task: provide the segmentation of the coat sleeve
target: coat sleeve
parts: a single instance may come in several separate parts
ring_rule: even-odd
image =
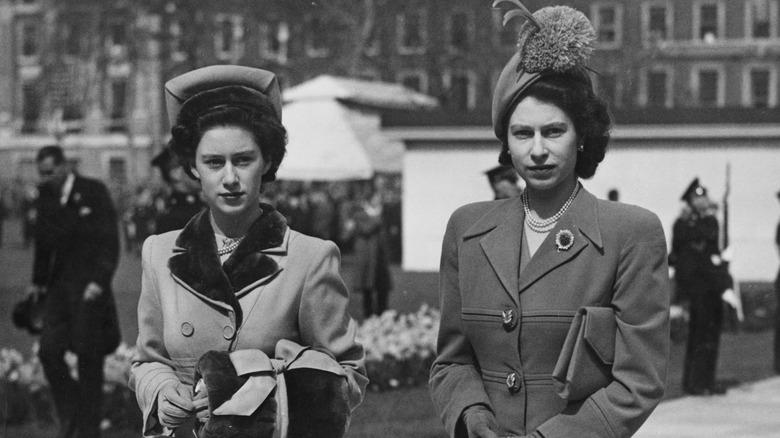
[[[326,241],[324,245],[319,246],[316,252],[312,251],[299,310],[299,324],[303,344],[323,348],[331,352],[346,371],[349,389],[350,410],[354,410],[362,401],[368,381],[365,368],[363,347],[355,341],[356,323],[348,314],[349,293],[340,273],[340,253],[334,242]]]
[[[442,418],[448,437],[465,436],[460,416],[467,407],[478,404],[484,405],[493,410],[480,376],[475,366],[473,349],[463,330],[461,315],[461,299],[459,283],[458,250],[458,234],[453,216],[448,223],[442,247],[439,284],[441,319],[437,342],[437,356],[431,370],[429,385],[433,403]]]
[[[162,433],[162,428],[157,419],[157,397],[162,387],[179,383],[179,379],[176,375],[169,355],[165,347],[163,335],[163,317],[157,284],[154,275],[154,267],[151,261],[155,236],[151,236],[144,243],[142,253],[142,289],[138,306],[138,324],[139,332],[136,345],[136,352],[132,359],[129,383],[130,388],[135,391],[137,400],[143,415],[143,436],[156,436]]]
[[[669,354],[669,318],[670,290],[665,239],[660,222],[655,215],[648,213],[634,223],[633,233],[628,233],[619,257],[611,304],[616,313],[617,327],[614,362],[612,371],[614,380],[609,386],[598,391],[583,401],[570,403],[563,412],[541,425],[538,430],[545,438],[582,437],[630,437],[638,430],[660,401],[664,393]]]
[[[90,252],[92,271],[90,280],[100,285],[105,290],[110,289],[113,276],[118,264],[119,252],[119,240],[116,210],[106,187],[102,183],[94,182],[94,200],[95,228],[90,234],[93,239],[92,251]]]

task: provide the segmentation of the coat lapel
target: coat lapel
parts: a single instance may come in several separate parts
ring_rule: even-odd
[[[597,199],[583,188],[561,218],[556,226],[548,235],[521,274],[518,289],[521,293],[540,279],[552,271],[575,257],[590,244],[595,245],[600,251],[603,247],[598,222]],[[573,245],[567,250],[559,250],[556,241],[557,234],[564,230],[570,231],[574,237]]]
[[[518,196],[507,201],[490,212],[471,227],[464,237],[468,238],[484,234],[479,242],[483,252],[497,276],[514,303],[518,304],[517,290],[518,282],[517,272],[519,263],[524,215]]]
[[[248,231],[244,239],[223,265],[220,261],[209,216],[209,209],[205,209],[192,218],[177,238],[174,254],[169,260],[168,265],[173,275],[191,289],[209,300],[226,304],[235,311],[237,325],[241,324],[243,315],[237,296],[237,292],[258,281],[275,274],[280,270],[278,264],[269,255],[263,254],[264,250],[275,249],[284,244],[287,227],[285,218],[271,206],[261,203],[262,213]]]

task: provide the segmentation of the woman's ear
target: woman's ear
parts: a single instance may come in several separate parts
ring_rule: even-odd
[[[201,178],[200,175],[195,166],[191,166],[190,169],[191,173],[195,176],[198,181],[200,181]]]
[[[271,167],[272,163],[269,159],[264,165],[262,175],[265,175],[269,170]]]

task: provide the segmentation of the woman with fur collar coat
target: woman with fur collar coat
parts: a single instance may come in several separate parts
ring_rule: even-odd
[[[150,237],[143,245],[143,278],[138,310],[139,334],[130,379],[143,414],[143,436],[155,436],[177,428],[196,416],[204,422],[208,400],[193,393],[194,377],[199,358],[209,351],[231,352],[255,348],[273,359],[278,340],[286,340],[324,352],[338,362],[345,373],[349,410],[360,404],[367,384],[362,346],[355,342],[356,323],[347,315],[348,291],[339,273],[340,255],[335,244],[290,230],[283,216],[270,205],[260,203],[262,182],[273,181],[285,151],[286,133],[281,123],[281,101],[276,76],[264,70],[234,66],[210,66],[179,76],[166,83],[166,96],[173,137],[169,144],[190,176],[199,180],[207,206],[182,229]]]

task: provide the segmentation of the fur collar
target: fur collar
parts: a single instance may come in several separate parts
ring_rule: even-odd
[[[168,265],[172,273],[195,290],[210,299],[228,304],[234,309],[236,316],[236,326],[239,327],[242,321],[242,313],[236,293],[247,286],[278,271],[278,263],[261,251],[280,246],[283,242],[287,226],[285,218],[269,204],[261,204],[261,215],[251,226],[246,236],[223,265],[220,261],[209,216],[209,208],[205,209],[193,217],[178,236],[173,256],[169,260]]]

